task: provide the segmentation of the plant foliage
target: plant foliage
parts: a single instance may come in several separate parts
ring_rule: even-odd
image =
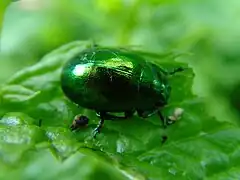
[[[2,73],[0,77],[0,170],[0,179],[102,179],[159,179],[170,180],[175,178],[180,180],[205,179],[210,180],[221,179],[225,180],[240,179],[240,155],[239,102],[240,82],[238,70],[239,64],[239,27],[239,22],[235,22],[240,3],[230,0],[228,4],[216,0],[206,1],[129,1],[113,0],[84,1],[72,3],[53,0],[51,4],[46,1],[35,1],[29,4],[23,1],[12,3],[8,8],[3,19],[1,38],[0,69]],[[175,108],[179,107],[184,109],[184,113],[179,121],[164,130],[157,115],[144,120],[136,116],[124,121],[107,121],[100,135],[93,139],[92,132],[98,122],[95,112],[78,107],[66,98],[60,88],[60,75],[63,64],[92,43],[85,39],[97,39],[106,46],[128,47],[145,58],[165,68],[171,68],[181,66],[190,67],[185,71],[169,79],[173,90],[169,104],[162,110],[166,114],[171,115]],[[71,132],[68,128],[76,114],[85,114],[91,119],[88,127],[77,132]],[[160,138],[164,135],[169,138],[163,145]],[[12,20],[18,17],[19,21]],[[21,25],[21,21],[26,23]]]

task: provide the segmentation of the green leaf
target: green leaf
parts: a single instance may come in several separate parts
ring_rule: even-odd
[[[189,1],[123,1],[119,0],[97,1],[86,0],[71,2],[64,0],[54,0],[50,2],[46,0],[36,0],[34,1],[20,1],[11,5],[4,16],[4,20],[0,40],[0,149],[0,179],[111,179],[170,180],[174,179],[185,180],[200,179],[213,180],[217,179],[224,180],[240,179],[239,123],[239,47],[239,8],[240,1],[199,0]],[[169,69],[181,66],[190,68],[184,72],[178,73],[169,79],[172,87],[171,97],[168,105],[162,110],[165,115],[172,115],[176,108],[182,108],[184,112],[180,119],[166,129],[163,128],[157,115],[147,119],[142,119],[136,116],[124,121],[106,122],[101,134],[95,139],[92,138],[92,132],[99,120],[92,111],[78,107],[67,99],[63,94],[60,87],[59,77],[63,63],[88,46],[89,42],[77,41],[63,46],[50,53],[50,51],[64,43],[71,41],[86,38],[92,38],[101,44],[108,47],[120,47],[131,50],[162,67]],[[90,123],[86,128],[72,133],[69,128],[75,114],[83,114],[89,117]],[[10,1],[4,0],[0,2],[0,19],[3,19],[3,11]],[[162,136],[167,137],[166,143],[162,143]],[[130,48],[135,45],[140,48]]]
[[[1,89],[1,106],[0,111],[2,115],[0,133],[2,138],[0,142],[1,166],[8,172],[17,161],[22,161],[10,176],[21,174],[20,179],[26,179],[34,177],[41,177],[41,179],[68,178],[94,179],[98,177],[109,179],[131,179],[131,177],[158,179],[164,177],[164,179],[198,179],[218,177],[226,175],[229,170],[237,167],[238,152],[236,148],[240,142],[239,129],[230,123],[219,122],[215,119],[208,116],[203,100],[191,94],[193,76],[191,69],[172,77],[170,82],[173,88],[170,104],[162,110],[166,115],[171,115],[176,107],[184,108],[184,113],[179,121],[164,130],[157,115],[145,120],[136,117],[123,121],[107,121],[101,133],[94,139],[91,134],[98,120],[93,112],[77,107],[66,99],[60,89],[59,77],[63,63],[74,56],[87,46],[89,42],[74,42],[64,46],[45,56],[40,62],[13,75]],[[91,119],[89,127],[72,133],[68,128],[74,116],[79,113],[87,115]],[[168,63],[162,64],[160,60],[155,62],[165,67],[175,67],[186,64],[162,59]],[[169,137],[162,145],[162,135]],[[38,126],[39,120],[43,121],[42,126]],[[44,170],[48,170],[48,174],[42,174]],[[3,173],[2,178],[7,177]]]
[[[62,65],[65,61],[74,56],[89,43],[87,42],[74,42],[62,47],[43,58],[41,61],[33,66],[28,67],[18,72],[5,83],[0,90],[0,115],[3,115],[8,112],[12,110],[25,113],[36,119],[42,119],[43,125],[48,124],[55,124],[64,122],[61,118],[67,118],[64,120],[68,120],[71,117],[72,113],[68,111],[68,106],[66,105],[70,103],[63,99],[62,98],[62,93],[60,88],[59,79]],[[52,112],[48,111],[52,108]]]
[[[4,15],[5,10],[7,7],[11,2],[10,0],[3,0],[5,1],[1,1],[0,4],[0,30],[2,27],[2,23]]]
[[[9,126],[26,125],[38,125],[39,123],[40,122],[36,122],[35,119],[32,118],[23,113],[19,112],[12,112],[5,114],[1,119],[0,124],[1,124]]]

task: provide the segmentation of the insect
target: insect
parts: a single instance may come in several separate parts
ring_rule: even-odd
[[[96,111],[97,115],[100,119],[98,126],[94,129],[94,138],[99,133],[100,133],[105,120],[110,120],[127,119],[133,116],[136,111],[138,116],[144,118],[157,114],[164,125],[165,128],[168,123],[168,119],[161,114],[161,108],[165,106],[168,102],[171,90],[171,87],[168,82],[168,77],[176,73],[185,70],[182,67],[176,68],[171,71],[168,71],[152,63],[148,62],[142,57],[128,50],[113,48],[94,47],[90,48],[87,48],[71,59],[64,65],[61,76],[61,86],[64,93],[71,101],[82,107]],[[87,116],[76,116],[71,127],[72,131],[78,128],[87,124],[89,120]],[[118,116],[111,113],[124,113],[124,116]]]

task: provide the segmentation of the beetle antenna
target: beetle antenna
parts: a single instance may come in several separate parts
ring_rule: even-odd
[[[176,68],[175,67],[172,71],[168,72],[168,75],[173,75],[178,72],[182,72],[182,71],[186,70],[186,68],[180,67]]]

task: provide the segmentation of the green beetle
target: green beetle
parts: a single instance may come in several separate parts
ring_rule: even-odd
[[[160,108],[164,107],[168,102],[171,90],[171,88],[168,82],[168,76],[180,71],[183,71],[183,68],[177,68],[170,72],[152,63],[148,62],[142,57],[128,50],[114,48],[92,47],[81,52],[74,58],[70,60],[64,65],[61,76],[61,86],[64,93],[71,101],[82,107],[95,110],[100,121],[94,132],[94,137],[100,132],[105,120],[126,119],[132,117],[136,111],[139,117],[146,118],[157,113],[166,126],[167,119],[161,113]],[[71,127],[72,131],[87,124],[89,119],[85,116],[76,116]],[[119,112],[124,113],[124,116],[117,116],[109,113],[117,113]]]

